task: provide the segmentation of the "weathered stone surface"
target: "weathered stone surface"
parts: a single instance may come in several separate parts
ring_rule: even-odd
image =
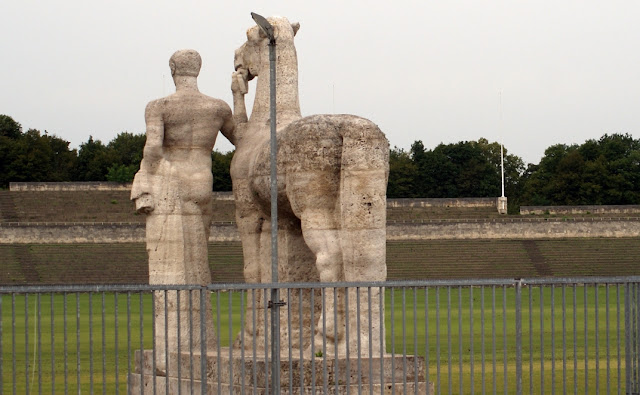
[[[147,129],[143,160],[132,186],[131,199],[135,201],[137,211],[146,214],[146,240],[149,259],[149,284],[207,284],[212,281],[208,265],[207,246],[211,221],[212,182],[211,165],[211,153],[219,130],[230,136],[234,127],[230,109],[223,101],[209,97],[199,92],[197,81],[202,59],[195,50],[182,50],[174,53],[169,62],[176,89],[175,94],[150,102],[147,106],[145,114]],[[157,366],[164,370],[164,352],[177,350],[178,342],[184,351],[190,346],[199,350],[201,341],[206,341],[207,347],[215,346],[214,337],[210,336],[205,340],[200,339],[200,332],[195,330],[189,334],[189,327],[184,324],[180,338],[177,332],[178,321],[190,315],[193,319],[193,328],[200,328],[200,298],[197,294],[190,310],[188,302],[189,293],[180,291],[180,297],[176,291],[164,292],[160,291],[155,294],[155,340],[158,345],[168,344],[168,348],[159,348]],[[212,328],[211,309],[206,296],[202,306],[207,327]]]
[[[413,393],[417,385],[419,394],[433,394],[433,383],[428,384],[425,375],[426,369],[424,357],[411,356],[393,356],[386,354],[362,357],[359,361],[354,355],[350,358],[316,357],[302,360],[294,355],[292,359],[283,354],[280,364],[280,394],[324,394],[325,383],[329,393],[335,393],[337,384],[339,394],[358,393],[358,386],[363,393],[368,393],[371,385],[374,394],[390,394],[393,386],[397,392],[403,392],[406,381],[408,393]],[[233,394],[248,393],[271,393],[266,391],[270,383],[269,368],[266,363],[264,355],[245,354],[243,359],[238,350],[231,350],[222,347],[220,354],[208,353],[204,362],[206,381],[205,385],[210,393],[218,393],[218,387],[225,393]],[[177,369],[170,370],[168,378],[163,376],[156,376],[156,389],[163,393],[169,380],[169,393],[177,393],[178,384],[185,393],[190,393],[192,387],[197,394],[202,388],[202,361],[200,353],[170,354],[170,366],[181,366],[180,376]],[[141,376],[144,382],[145,393],[153,393],[153,371],[151,351],[145,351],[141,361],[141,354],[137,351],[134,365],[136,373],[129,375],[130,387],[138,391]]]
[[[291,24],[286,18],[274,17],[267,20],[274,26],[277,55],[276,73],[278,206],[279,280],[285,282],[384,281],[386,277],[385,244],[386,204],[389,146],[384,134],[371,121],[351,115],[318,115],[302,118],[299,106],[297,56],[293,40],[300,24]],[[246,282],[271,282],[270,251],[270,136],[268,39],[257,25],[247,30],[247,42],[235,52],[235,70],[232,76],[232,89],[234,100],[234,117],[237,126],[234,138],[236,149],[231,167],[238,228],[242,242]],[[368,345],[365,331],[359,334],[353,325],[346,334],[345,316],[357,313],[354,307],[357,296],[354,289],[349,295],[352,304],[346,309],[344,291],[336,296],[337,304],[329,303],[322,318],[317,299],[312,307],[308,296],[301,303],[307,305],[304,318],[294,330],[303,332],[303,341],[297,347],[308,348],[312,337],[323,338],[321,324],[326,317],[327,328],[334,328],[334,316],[337,320],[338,333],[326,333],[327,341],[338,344],[339,353],[353,351],[358,337]],[[371,297],[371,311],[360,311],[364,326],[382,328],[378,294]],[[258,77],[253,109],[248,119],[243,97],[248,91],[248,81]],[[373,352],[379,354],[381,329],[373,343]],[[368,295],[361,293],[361,306],[368,306]],[[314,325],[306,326],[312,311],[316,312]],[[257,306],[249,305],[246,317],[250,317]],[[259,333],[245,333],[245,339],[250,339]],[[328,290],[328,300],[333,300],[333,290]],[[256,332],[266,324],[261,322]]]

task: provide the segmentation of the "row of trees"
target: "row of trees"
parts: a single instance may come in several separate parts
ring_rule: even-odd
[[[539,164],[526,165],[521,158],[504,150],[505,192],[512,212],[522,205],[636,204],[640,204],[640,141],[627,134],[606,134],[598,140],[589,140],[580,145],[554,145],[548,148]],[[91,137],[76,150],[69,148],[69,142],[34,129],[23,132],[19,124],[7,115],[0,115],[0,187],[7,188],[9,181],[105,181],[130,182],[139,166],[145,141],[145,135],[122,132],[106,145]],[[441,144],[428,150],[421,141],[415,141],[408,152],[397,147],[390,150],[390,173],[387,194],[389,198],[414,197],[438,198],[453,197],[493,197],[501,195],[501,145],[482,138],[477,141],[465,141],[452,144]],[[214,177],[214,191],[231,191],[229,168],[233,152],[224,153],[212,152],[212,169]]]
[[[9,116],[0,114],[0,188],[8,188],[9,182],[32,181],[48,181],[52,182],[75,181],[103,181],[130,182],[139,168],[145,142],[145,135],[122,132],[107,144],[103,144],[100,140],[95,140],[90,136],[88,140],[80,145],[79,149],[70,149],[69,142],[53,135],[33,129],[23,132],[19,123]],[[222,191],[231,190],[231,182],[229,174],[229,167],[233,152],[226,153],[212,152],[213,163],[214,189]]]

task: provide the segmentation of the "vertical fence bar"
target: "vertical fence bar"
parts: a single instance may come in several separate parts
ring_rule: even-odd
[[[221,343],[219,338],[221,333],[221,306],[220,299],[221,295],[219,290],[215,291],[216,301],[216,336],[218,337],[217,346],[217,356],[216,354],[217,361],[218,393],[222,393],[221,384],[221,371],[222,367],[221,358]],[[206,361],[206,346],[201,346],[202,351],[201,360],[203,359]],[[204,315],[201,314],[201,318],[200,323],[201,327],[205,326]],[[201,343],[205,343],[205,339],[203,336],[201,339]],[[206,306],[207,305],[202,305],[201,310]],[[206,376],[201,376],[201,381],[202,379]],[[202,373],[205,373],[204,369]],[[265,351],[266,354],[266,348]]]
[[[598,284],[593,284],[594,289],[595,293],[594,297],[595,311],[595,342],[594,349],[595,347],[596,369],[595,373],[596,377],[596,395],[600,390],[600,354],[599,350],[600,344],[600,336],[598,336],[598,331],[600,328],[599,322],[598,305],[599,304],[598,299]]]
[[[177,343],[177,352],[176,363],[178,383],[178,394],[181,394],[182,387],[181,366],[182,366],[181,359],[181,345],[182,341],[181,326],[181,301],[180,294],[181,296],[181,291],[176,290],[176,323],[177,337],[176,335]],[[169,376],[169,366],[167,366],[167,377]],[[167,378],[167,391],[169,387]]]
[[[77,392],[80,393],[81,391],[81,370],[80,366],[81,362],[80,355],[80,296],[78,292],[76,292],[76,352],[76,372]]]
[[[522,395],[522,323],[521,310],[522,298],[521,279],[515,282],[515,328],[516,332],[515,337],[516,346],[515,348],[516,354],[515,358],[516,368],[516,395]]]
[[[312,329],[311,334],[311,353],[310,357],[311,361],[311,393],[315,393],[315,357],[315,342],[314,331],[315,327],[314,306],[315,306],[314,299],[314,289],[309,289],[310,293],[310,320]],[[275,372],[273,383],[274,381],[273,393],[277,395],[279,388],[275,386],[276,381]],[[275,357],[271,359],[275,362]],[[279,369],[274,369],[274,372],[277,370]]]
[[[345,295],[345,312],[347,312],[345,319],[345,332],[346,354],[346,369],[345,373],[346,379],[346,391],[348,395],[350,392],[350,383],[351,373],[350,360],[350,325],[349,321],[350,315],[347,313],[350,311],[349,306],[349,289],[345,287],[344,293]],[[393,356],[393,349],[392,351],[392,358]]]
[[[497,382],[496,359],[496,311],[495,292],[496,288],[495,285],[492,285],[492,374],[493,372],[492,384],[493,394],[497,394]]]
[[[131,354],[132,353],[131,342],[131,293],[127,291],[126,296],[126,315],[127,337],[127,381],[132,373]],[[129,393],[129,389],[127,389],[127,393]]]
[[[392,375],[391,380],[392,390],[392,394],[395,394],[395,360],[394,356],[395,350],[395,331],[394,333],[395,325],[395,321],[394,308],[395,302],[394,297],[395,291],[394,287],[390,287],[390,297],[391,321],[390,319],[391,325],[391,352],[392,356],[391,361],[391,369]]]
[[[206,286],[200,286],[199,310],[200,340],[200,362],[201,394],[207,394],[206,365],[206,359],[207,355],[206,350],[207,338],[205,314],[206,306],[208,305],[205,301],[207,297],[209,297]],[[219,351],[217,355],[220,355]]]
[[[257,306],[257,301],[256,290],[252,288],[251,292],[252,296],[252,355],[254,363],[253,364],[252,374],[253,382],[253,390],[255,395],[257,388],[257,346],[256,342],[258,341],[257,330],[257,318],[256,314]]]
[[[503,390],[506,395],[508,392],[508,385],[507,362],[507,326],[507,290],[506,285],[502,285],[503,301],[502,305],[503,309]]]
[[[188,321],[189,329],[189,376],[191,392],[193,393],[194,385],[194,354],[193,331],[194,331],[193,324],[193,289],[189,289],[188,293],[189,299],[188,303],[189,307],[189,323]]]
[[[37,308],[37,327],[36,331],[37,335],[37,355],[38,361],[37,365],[38,369],[38,390],[40,395],[42,392],[42,353],[41,330],[41,294],[39,291],[36,296]]]
[[[556,377],[555,366],[555,285],[551,284],[550,296],[551,322],[550,321],[551,329],[551,394],[554,395],[555,393],[555,381]]]
[[[371,287],[367,287],[367,292],[368,296],[367,298],[368,302],[369,322],[368,320],[369,326],[368,330],[369,338],[369,389],[370,395],[373,395],[373,333],[373,329],[372,322],[373,318],[372,305],[371,297],[372,297]],[[384,314],[378,315],[382,321],[384,318]],[[381,389],[382,387],[382,381],[381,383]],[[380,325],[382,326],[382,322]],[[324,322],[323,325],[324,328]]]
[[[51,381],[52,393],[56,392],[55,391],[55,378],[56,374],[55,363],[55,321],[54,294],[52,291],[50,294],[50,328],[51,332],[50,335],[51,346],[50,344],[51,358]],[[2,372],[0,372],[0,377],[3,377]],[[0,333],[0,339],[2,339],[2,335]],[[2,355],[2,350],[0,350],[0,355]],[[2,326],[0,322],[0,329]],[[0,316],[1,318],[1,311]],[[1,360],[0,363],[1,366]]]
[[[151,296],[151,304],[153,312],[151,319],[151,340],[152,344],[151,351],[151,377],[153,394],[155,395],[157,390],[156,386],[157,358],[157,349],[159,345],[157,343],[158,337],[156,321],[156,305],[158,302],[156,299],[156,291],[152,290],[150,294]],[[165,302],[163,309],[164,309],[165,325],[167,324],[166,291],[163,292]],[[165,334],[164,337],[165,343],[159,346],[164,347],[165,355],[168,348],[167,343],[168,340],[166,335],[167,333],[166,329],[163,329]],[[143,307],[142,302],[142,294],[140,295],[141,301],[140,323],[142,326],[143,315],[142,311]],[[142,348],[140,353],[141,359],[144,359],[144,352]],[[141,369],[141,379],[144,373]],[[165,371],[167,367],[165,359]]]
[[[577,373],[578,369],[577,354],[577,284],[573,282],[573,302],[572,309],[573,313],[572,317],[573,329],[573,356],[574,354],[573,363],[573,374],[574,390],[574,394],[578,394],[578,378]]]
[[[543,290],[544,292],[543,286],[539,286],[539,305],[540,313],[539,311],[540,319],[540,385],[541,391],[544,391],[544,367],[545,363],[544,356],[544,295]]]
[[[436,306],[436,388],[436,393],[441,393],[441,361],[440,359],[441,355],[440,344],[440,290],[437,285],[435,290]]]
[[[480,321],[481,328],[480,332],[481,340],[481,391],[482,395],[486,394],[485,393],[485,376],[486,372],[485,363],[485,286],[481,286],[480,298],[481,306],[481,310],[480,314],[481,322]]]
[[[583,284],[583,301],[584,323],[584,366],[585,374],[584,381],[585,385],[584,394],[587,395],[589,391],[588,376],[588,314],[588,307],[587,305],[588,301],[587,288],[587,284]]]
[[[459,381],[459,393],[462,394],[463,392],[463,363],[462,358],[463,360],[462,353],[463,346],[462,331],[462,287],[458,285],[458,359]]]
[[[532,284],[528,284],[528,303],[529,313],[528,311],[529,319],[529,353],[529,393],[533,395],[533,381],[534,383],[533,374],[533,311],[533,288]]]
[[[25,294],[24,300],[25,306],[25,319],[24,317],[25,325],[25,383],[26,392],[28,395],[30,391],[29,382],[29,307],[28,294]]]
[[[233,377],[233,327],[232,322],[233,322],[232,318],[233,308],[232,303],[233,291],[228,289],[228,327],[229,349],[229,377],[230,391],[233,391],[233,387],[234,383]],[[221,381],[220,377],[217,381]]]
[[[144,359],[144,336],[143,313],[144,309],[143,302],[143,294],[141,290],[138,295],[139,299],[139,326],[140,354],[139,369],[141,382],[140,389],[140,394],[143,395],[144,393],[144,367],[143,363]],[[152,336],[155,340],[155,335],[153,332],[155,327],[152,323]],[[153,361],[155,361],[155,353],[152,356]],[[154,372],[151,374],[155,375],[155,367],[153,367]],[[152,377],[154,383],[155,385],[155,376]],[[152,306],[156,307],[154,306],[152,298]],[[155,310],[153,315],[155,317]],[[155,347],[152,349],[155,350]]]
[[[625,323],[624,327],[625,347],[625,382],[626,394],[630,393],[632,389],[631,382],[631,375],[632,371],[631,362],[632,357],[631,352],[631,336],[632,338],[631,330],[631,298],[632,300],[631,291],[631,284],[626,282],[625,287],[624,315]]]
[[[384,355],[385,351],[384,344],[384,338],[386,334],[384,331],[384,326],[381,321],[381,323],[379,327],[380,331],[380,384],[382,389],[384,382]],[[384,313],[384,296],[385,288],[380,287],[378,296],[379,300],[379,312],[381,320],[383,320],[385,316]]]
[[[105,351],[106,345],[106,332],[105,328],[106,324],[105,319],[105,295],[104,290],[101,294],[101,323],[102,329],[101,333],[102,339],[102,389],[103,394],[106,394],[106,349]]]
[[[633,346],[633,390],[636,393],[640,393],[640,372],[637,370],[640,369],[640,339],[637,338],[640,334],[640,311],[637,310],[640,306],[640,287],[638,283],[632,283],[633,290],[633,311],[632,316],[634,317],[633,324],[633,330],[632,334],[633,338],[632,342]]]
[[[356,287],[356,323],[357,343],[357,374],[358,378],[357,382],[358,386],[358,394],[361,395],[362,379],[361,353],[361,321],[360,317],[361,313],[360,304],[360,287]]]
[[[414,348],[413,352],[414,356],[414,364],[413,368],[414,380],[414,393],[418,394],[417,393],[418,389],[418,352],[418,339],[417,332],[418,334],[417,319],[417,288],[413,286],[413,338]],[[425,379],[428,383],[428,374]],[[371,372],[370,372],[368,377],[372,377]],[[425,343],[428,341],[425,337]]]
[[[291,307],[292,303],[291,288],[287,288],[287,316],[288,340],[288,347],[289,369],[289,375],[288,379],[289,383],[289,393],[293,393],[293,372],[292,349],[292,343],[293,345],[292,336],[293,338],[292,329],[292,319],[291,317],[292,311]],[[323,304],[323,315],[325,311]],[[245,356],[242,356],[243,361]],[[243,347],[241,350],[245,349]],[[243,366],[244,369],[244,363]]]
[[[264,347],[265,369],[265,383],[266,393],[269,393],[270,381],[270,368],[269,361],[270,363],[269,354],[269,329],[270,327],[269,322],[267,289],[264,288],[262,302],[263,300],[264,322]]]
[[[323,370],[323,393],[328,395],[328,387],[327,364],[327,353],[326,334],[327,330],[326,321],[326,289],[322,287],[321,292],[321,310],[323,334],[322,339]],[[291,346],[289,349],[289,359],[290,367],[289,371],[290,375],[289,377],[290,383],[292,379],[291,372]],[[289,336],[289,341],[291,344],[291,336]],[[290,290],[288,288],[288,295]],[[338,308],[335,305],[334,308]],[[289,321],[289,327],[290,325],[290,319]]]
[[[566,350],[566,288],[565,284],[561,284],[562,309],[562,386],[563,394],[567,394],[566,383],[566,376],[567,372],[566,359],[567,355]]]
[[[12,393],[15,395],[16,393],[17,380],[16,351],[16,329],[15,325],[16,321],[16,312],[15,293],[12,293],[11,296],[12,310],[11,308],[12,316],[12,356]],[[66,353],[66,329],[65,331],[65,355]],[[66,355],[65,357],[65,369],[66,367]],[[66,309],[66,303],[65,305],[65,311]],[[65,326],[66,324],[66,318],[65,320]],[[66,378],[65,380],[65,386],[66,384]]]
[[[114,336],[114,351],[115,361],[114,365],[115,379],[115,394],[118,395],[119,393],[119,319],[118,296],[117,290],[114,294],[114,325],[115,329]]]
[[[90,390],[91,395],[94,393],[93,370],[94,372],[93,357],[93,293],[89,291],[88,296],[88,304],[89,302],[88,311],[88,315],[89,323],[88,321],[89,333],[89,378],[90,384],[89,386]]]
[[[158,345],[156,341],[157,337],[157,332],[155,332],[152,337],[153,359],[155,362],[157,353],[156,350],[157,347],[164,347],[164,352],[165,388],[165,392],[167,392],[169,385],[168,381],[169,377],[169,329],[168,325],[169,321],[168,300],[169,295],[167,288],[162,292],[163,298],[164,322],[164,326],[162,329],[164,333],[163,337],[164,341],[164,345]],[[152,309],[154,309],[154,313],[152,317],[152,327],[157,331],[156,327],[157,325],[155,318],[155,306],[157,302],[155,299],[156,292],[152,292]],[[153,393],[155,395],[157,390],[156,377],[156,366],[154,361],[152,377],[153,381]]]
[[[453,389],[452,386],[452,363],[451,359],[452,353],[451,323],[451,286],[447,286],[447,334],[448,356],[449,356],[448,361],[448,388],[450,395]]]
[[[609,321],[610,317],[610,305],[609,307],[610,299],[610,293],[609,282],[605,286],[605,317],[606,349],[606,393],[609,394],[611,393],[610,383],[611,379],[610,370],[610,356],[611,358],[610,349],[610,325]]]
[[[473,394],[474,392],[474,348],[474,310],[474,289],[471,285],[469,288],[469,314],[470,344],[469,348],[470,356],[470,393]]]
[[[4,361],[3,357],[4,351],[3,347],[4,339],[3,324],[4,326],[3,317],[3,312],[2,303],[4,298],[4,294],[0,294],[0,378],[3,378],[2,382],[0,385],[0,395],[4,395],[4,372],[3,367]],[[53,351],[52,354],[53,356]],[[52,365],[53,367],[53,362]]]
[[[406,377],[407,372],[406,349],[406,287],[402,287],[402,311],[401,315],[402,319],[402,339],[403,355],[402,359],[403,377],[403,393],[406,395],[407,388]]]
[[[622,389],[621,380],[622,373],[621,354],[621,346],[620,317],[620,312],[621,308],[620,301],[620,291],[621,285],[616,283],[616,337],[617,359],[617,382],[618,394],[620,394]]]
[[[300,377],[304,377],[303,356],[304,341],[303,336],[302,326],[303,318],[303,309],[302,302],[304,290],[300,288],[299,291],[298,316],[298,320],[300,327],[299,332],[299,367],[298,365]],[[300,390],[300,394],[304,393],[304,380],[300,380],[299,382]],[[336,367],[338,360],[338,355],[337,340],[336,343],[336,353],[335,351]],[[334,321],[337,334],[337,319],[335,319],[337,313],[334,313]],[[338,387],[336,378],[336,392],[337,394]],[[338,311],[335,308],[334,311]]]
[[[246,291],[240,291],[240,347],[241,359],[243,362],[241,365],[241,377],[243,378],[241,382],[241,394],[244,395],[245,393],[245,384],[246,370],[244,360],[245,362],[245,341],[244,337],[246,313],[245,308],[245,302],[244,302]],[[289,339],[291,337],[289,334]],[[288,351],[291,353],[291,350]],[[291,333],[291,331],[288,332]]]
[[[428,287],[425,287],[425,293],[424,291],[425,299],[424,307],[425,325],[425,367],[426,373],[425,377],[426,377],[427,386],[429,386],[430,370],[430,361],[429,330],[429,323],[430,325],[429,316],[429,292]]]

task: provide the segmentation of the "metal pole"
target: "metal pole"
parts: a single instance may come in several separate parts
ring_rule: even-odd
[[[252,12],[251,15],[255,22],[267,36],[269,40],[270,86],[270,142],[271,206],[271,259],[272,283],[276,284],[278,280],[278,246],[277,237],[278,233],[277,218],[277,164],[276,157],[277,151],[276,128],[276,43],[273,26],[263,17]],[[271,330],[272,384],[273,393],[278,394],[280,390],[280,381],[279,377],[280,369],[280,335],[279,308],[283,303],[279,301],[279,291],[276,287],[271,290],[271,299],[269,303],[271,310]]]
[[[271,146],[270,151],[271,173],[271,251],[272,283],[276,284],[278,281],[278,230],[277,207],[277,161],[276,157],[277,151],[276,128],[276,73],[275,38],[271,37],[269,44],[270,76],[270,120]],[[280,389],[280,382],[279,378],[280,368],[280,334],[279,309],[280,305],[279,300],[279,291],[276,287],[271,290],[272,312],[271,332],[272,340],[272,388],[274,394],[278,394]]]

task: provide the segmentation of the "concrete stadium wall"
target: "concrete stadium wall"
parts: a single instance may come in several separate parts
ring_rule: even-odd
[[[399,199],[387,199],[387,207],[395,207],[399,208],[404,207],[495,207],[497,211],[498,203],[498,198],[426,198],[422,199],[418,198],[401,198]]]
[[[640,213],[640,205],[582,205],[578,206],[520,206],[520,215],[541,215],[548,214],[553,215],[576,214],[599,214]]]
[[[114,243],[145,242],[145,225],[132,223],[5,223],[0,225],[0,244],[15,244],[38,243],[46,244],[55,243],[65,244],[80,243]],[[211,226],[210,241],[240,241],[235,223],[216,223]]]
[[[634,220],[607,219],[601,220],[594,219],[574,220],[549,220],[539,219],[535,220],[516,219],[512,220],[492,221],[442,221],[426,223],[387,224],[387,240],[417,240],[440,239],[533,239],[599,237],[640,237],[640,221]]]
[[[469,239],[532,239],[598,237],[640,237],[640,221],[636,219],[600,219],[594,218],[582,219],[578,218],[573,220],[551,219],[509,219],[492,221],[488,220],[464,220],[434,221],[419,223],[393,223],[387,225],[387,240]],[[145,224],[120,223],[6,223],[0,225],[0,244],[51,243],[106,243],[145,242]],[[227,223],[214,223],[211,228],[210,241],[240,241],[235,223]]]
[[[131,190],[131,184],[129,183],[124,184],[115,182],[11,182],[9,185],[9,191],[98,191],[121,190]]]

